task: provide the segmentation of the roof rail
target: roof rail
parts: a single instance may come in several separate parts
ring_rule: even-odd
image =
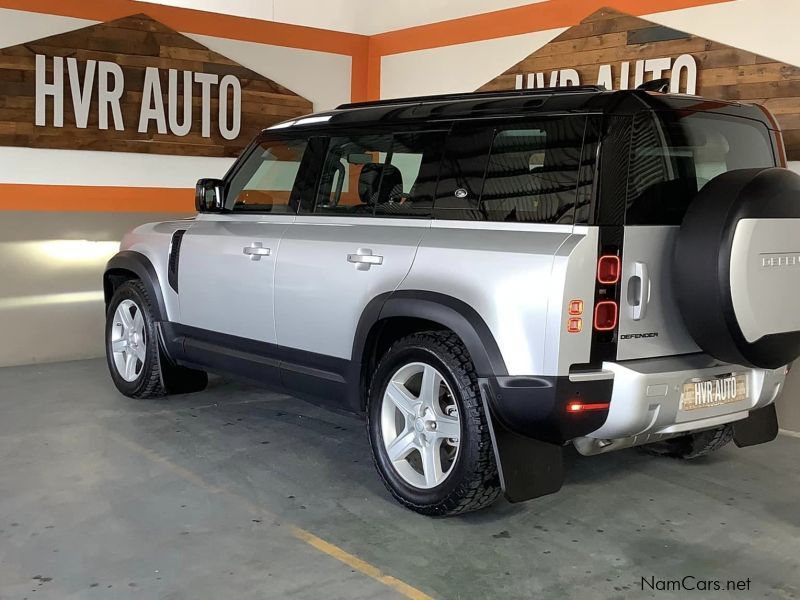
[[[662,78],[642,83],[635,89],[639,90],[652,92],[667,93],[670,91],[670,78]]]
[[[526,96],[532,96],[548,94],[582,92],[597,92],[606,91],[605,86],[591,85],[581,86],[553,87],[540,88],[474,92],[408,97],[342,104],[336,109],[345,109],[360,108],[401,104],[410,104],[428,102],[463,100],[486,98],[504,98]]]

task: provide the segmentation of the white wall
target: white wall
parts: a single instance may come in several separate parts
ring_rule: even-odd
[[[385,56],[381,64],[381,98],[387,98],[468,91],[473,91],[550,41],[566,29],[561,28],[508,37]]]
[[[800,21],[800,0],[737,0],[722,3],[663,13],[655,13],[642,17],[660,24],[677,29],[784,62],[800,66],[800,45],[797,41]]]
[[[194,34],[185,34],[189,37],[215,51],[273,80],[312,102],[316,111],[328,109],[350,101],[351,95],[351,57],[343,55],[226,39]]]
[[[542,0],[428,0],[424,1],[392,0],[327,0],[321,3],[317,0],[146,0],[155,3],[305,26],[368,35],[503,9],[546,1]]]

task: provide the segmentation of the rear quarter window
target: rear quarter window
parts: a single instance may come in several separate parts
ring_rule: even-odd
[[[695,195],[713,178],[730,170],[775,166],[775,158],[769,131],[764,124],[748,119],[703,112],[647,112],[636,115],[633,120],[626,204],[626,225],[679,225]]]
[[[477,124],[457,130],[449,139],[448,152],[438,185],[434,216],[440,219],[566,224],[587,221],[591,201],[596,151],[596,133],[586,140],[587,128],[587,115],[567,115],[531,120],[495,128],[482,128]]]

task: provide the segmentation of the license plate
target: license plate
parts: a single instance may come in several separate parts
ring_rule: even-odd
[[[684,384],[680,404],[680,409],[686,411],[713,407],[746,400],[747,396],[747,377],[743,374],[726,374],[707,379],[692,379]]]

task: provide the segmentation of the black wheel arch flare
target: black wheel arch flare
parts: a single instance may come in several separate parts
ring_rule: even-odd
[[[154,303],[154,307],[158,313],[158,321],[167,321],[167,312],[157,273],[149,258],[140,252],[129,250],[123,250],[112,257],[107,264],[103,277],[105,303],[107,307],[115,289],[114,278],[130,273],[142,282]],[[127,275],[125,279],[131,279]]]

